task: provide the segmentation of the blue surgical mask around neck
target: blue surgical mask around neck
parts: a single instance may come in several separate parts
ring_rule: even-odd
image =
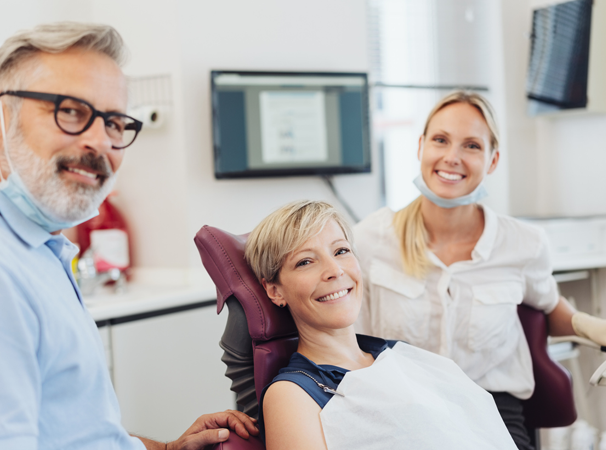
[[[449,209],[454,207],[472,204],[477,202],[488,195],[488,194],[483,184],[483,181],[469,194],[455,198],[449,199],[444,198],[437,195],[428,187],[423,178],[422,174],[419,174],[413,182],[423,195],[433,203],[440,207]]]
[[[70,221],[62,221],[50,216],[40,208],[35,200],[12,165],[8,151],[7,140],[3,110],[3,105],[0,100],[0,124],[4,147],[4,152],[11,172],[5,180],[0,170],[0,192],[4,193],[19,210],[30,219],[39,225],[46,231],[50,233],[75,226],[88,220],[98,215],[98,211],[94,211],[91,215],[80,220]]]

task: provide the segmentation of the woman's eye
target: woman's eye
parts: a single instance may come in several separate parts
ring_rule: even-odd
[[[310,260],[304,259],[306,260],[299,261],[296,265],[296,267],[299,267],[308,265],[310,262]]]
[[[336,255],[340,255],[348,253],[349,253],[352,251],[348,248],[339,248],[335,254]]]
[[[481,150],[481,146],[479,144],[471,142],[473,143],[467,143],[467,147],[476,150]]]

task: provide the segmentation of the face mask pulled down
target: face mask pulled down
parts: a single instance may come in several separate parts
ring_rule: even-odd
[[[8,141],[3,112],[3,105],[0,101],[0,125],[3,140],[5,156],[11,172],[5,180],[0,171],[0,191],[25,215],[40,226],[46,231],[50,233],[75,226],[88,220],[98,215],[97,206],[108,194],[115,177],[111,176],[107,179],[102,187],[97,190],[96,195],[88,201],[89,205],[83,208],[72,208],[71,214],[62,215],[75,215],[79,217],[64,217],[54,212],[54,208],[34,197],[11,160],[8,148]],[[65,195],[61,192],[54,192],[52,187],[45,186],[49,197]],[[41,162],[36,161],[34,165],[41,166]],[[71,199],[59,199],[64,202]],[[26,150],[21,147],[21,151]]]
[[[471,204],[476,203],[487,196],[488,192],[485,188],[482,180],[476,188],[471,193],[455,198],[449,199],[438,196],[428,187],[421,173],[413,181],[414,185],[418,188],[422,195],[424,196],[433,203],[440,207],[448,209]],[[421,149],[421,159],[422,161],[423,150],[423,146]]]

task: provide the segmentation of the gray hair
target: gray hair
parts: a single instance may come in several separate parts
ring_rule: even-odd
[[[121,37],[113,27],[106,25],[72,22],[58,22],[47,24],[42,24],[30,29],[21,31],[6,40],[0,48],[0,86],[1,90],[10,89],[20,89],[25,81],[22,65],[38,52],[60,53],[74,47],[96,51],[108,56],[119,65],[123,64],[127,56],[127,52]],[[30,76],[35,74],[27,70]]]

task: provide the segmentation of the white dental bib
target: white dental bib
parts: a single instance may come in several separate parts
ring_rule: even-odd
[[[451,360],[404,343],[397,343],[394,348],[383,351],[371,367],[348,372],[338,386],[338,390],[343,396],[335,395],[319,413],[328,450],[345,450],[360,449],[369,450],[400,449],[423,450],[467,450],[471,449],[494,450],[518,450],[501,418],[491,395],[477,385]]]

